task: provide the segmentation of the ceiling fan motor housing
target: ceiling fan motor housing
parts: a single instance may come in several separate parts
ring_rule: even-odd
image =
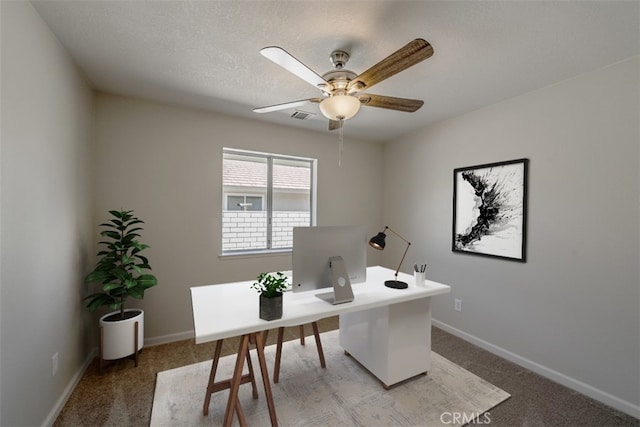
[[[331,62],[336,69],[340,69],[344,68],[350,57],[350,55],[346,52],[341,50],[337,50],[332,52],[330,58]]]
[[[344,91],[346,88],[349,82],[357,76],[355,72],[349,70],[343,69],[337,69],[328,72],[322,75],[322,77],[325,81],[329,83],[329,92],[332,93],[335,91]]]

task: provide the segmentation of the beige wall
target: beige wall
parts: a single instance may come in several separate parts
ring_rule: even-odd
[[[90,329],[89,314],[81,302],[83,277],[87,270],[89,254],[93,252],[93,228],[91,211],[90,129],[92,102],[91,90],[29,2],[4,2],[0,3],[1,25],[1,76],[2,94],[1,117],[1,271],[0,280],[1,318],[0,385],[1,391],[0,426],[33,426],[52,422],[57,413],[52,411],[67,395],[95,343],[91,338],[96,333]],[[52,354],[59,354],[59,372],[52,377]]]
[[[373,236],[381,227],[382,178],[377,172],[382,166],[382,149],[380,145],[349,140],[347,132],[342,167],[338,166],[337,134],[307,132],[195,110],[103,94],[98,94],[96,101],[95,132],[96,224],[105,220],[109,209],[133,209],[146,223],[141,241],[150,245],[148,257],[160,284],[147,292],[144,301],[131,301],[145,310],[146,339],[151,342],[190,336],[193,328],[189,287],[198,285],[252,279],[264,271],[291,269],[291,255],[220,258],[222,190],[222,148],[226,147],[318,158],[318,225],[363,224]],[[379,254],[369,253],[370,263],[377,263]]]
[[[394,225],[413,240],[409,265],[415,260],[428,263],[427,277],[453,286],[450,295],[434,298],[434,317],[449,330],[607,403],[639,416],[640,389],[639,202],[639,61],[637,57],[432,126],[385,147],[385,176],[384,221]],[[451,252],[453,168],[519,158],[530,158],[528,261],[524,264]],[[462,313],[453,311],[455,297],[464,300]],[[385,255],[385,263],[392,266],[396,258]]]
[[[219,259],[221,189],[222,146],[319,158],[318,225],[363,223],[372,235],[386,222],[413,242],[404,270],[415,262],[428,262],[428,277],[452,285],[452,293],[434,300],[434,314],[440,325],[502,355],[637,416],[640,394],[639,203],[638,57],[430,127],[383,147],[347,138],[342,168],[337,166],[337,136],[331,133],[312,133],[204,112],[97,93],[92,106],[91,92],[68,57],[28,2],[0,2],[2,103],[1,107],[0,312],[0,425],[37,425],[51,423],[94,347],[97,328],[80,300],[86,293],[81,281],[94,259],[97,226],[112,208],[134,209],[147,222],[143,240],[153,247],[147,251],[160,282],[140,305],[147,311],[147,339],[157,342],[190,335],[192,328],[189,286],[255,277],[260,271],[290,269],[290,256]],[[457,167],[522,157],[530,158],[529,261],[523,264],[450,253],[452,170]],[[394,268],[404,246],[389,241],[384,262]],[[59,374],[51,377],[51,356],[59,352]],[[453,312],[453,298],[463,298],[463,313]],[[380,254],[369,252],[370,265],[378,263]]]

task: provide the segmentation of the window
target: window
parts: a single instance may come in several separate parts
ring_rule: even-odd
[[[223,155],[222,254],[229,254],[291,250],[293,226],[309,226],[315,224],[315,211],[314,182],[316,161],[311,159],[264,153],[240,151],[224,148]]]
[[[237,195],[228,195],[226,199],[227,201],[227,210],[232,211],[263,211],[263,196]]]

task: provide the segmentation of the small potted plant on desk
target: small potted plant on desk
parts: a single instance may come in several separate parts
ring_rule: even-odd
[[[100,371],[102,371],[103,360],[114,360],[133,355],[137,366],[138,352],[142,349],[144,340],[144,311],[140,309],[125,309],[124,304],[128,297],[143,299],[145,290],[156,285],[157,281],[156,276],[143,271],[151,269],[148,259],[140,253],[149,246],[139,243],[137,239],[143,221],[133,215],[133,211],[111,210],[112,220],[99,226],[106,228],[99,233],[104,239],[100,244],[105,247],[97,253],[99,259],[93,271],[86,276],[85,282],[89,284],[94,283],[101,285],[101,290],[86,297],[88,309],[93,312],[100,307],[105,306],[117,311],[106,314],[100,318]]]
[[[282,294],[287,288],[287,278],[282,272],[278,272],[274,275],[270,273],[261,273],[258,277],[258,282],[253,283],[251,287],[257,291],[260,295],[259,312],[259,318],[269,321],[278,319],[282,317]]]

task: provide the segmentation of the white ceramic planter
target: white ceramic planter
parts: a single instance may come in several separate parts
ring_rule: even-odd
[[[100,326],[102,329],[102,359],[107,360],[113,360],[123,358],[132,355],[142,349],[144,340],[144,311],[140,309],[126,309],[125,312],[129,312],[136,311],[140,313],[136,316],[128,319],[115,321],[105,321],[105,319],[114,314],[119,312],[108,313],[100,318]],[[135,323],[138,322],[138,349],[135,348]]]

